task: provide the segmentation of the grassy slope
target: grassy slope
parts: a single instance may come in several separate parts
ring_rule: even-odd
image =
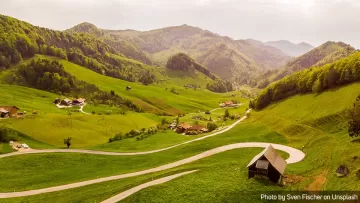
[[[0,124],[12,128],[37,140],[59,147],[63,147],[63,139],[68,136],[72,137],[73,147],[83,147],[106,143],[108,138],[119,132],[126,132],[132,129],[147,128],[155,125],[160,120],[157,116],[146,113],[140,113],[128,112],[124,115],[117,114],[111,115],[87,115],[80,113],[73,113],[70,117],[67,110],[62,110],[55,107],[52,102],[58,95],[34,89],[18,86],[0,84],[1,92],[0,105],[14,105],[18,107],[23,111],[27,111],[29,115],[23,119],[10,119],[0,120]],[[34,148],[44,148],[44,146],[32,145],[33,143],[28,144]],[[31,115],[34,110],[40,112],[36,116]],[[100,112],[101,107],[98,107],[96,111]],[[91,105],[88,110],[92,110]],[[24,141],[30,142],[25,139]]]
[[[154,112],[165,111],[174,114],[182,112],[192,112],[196,109],[205,110],[209,108],[216,108],[219,102],[230,98],[223,94],[214,93],[204,89],[195,90],[191,89],[187,89],[175,85],[175,82],[163,82],[166,84],[162,84],[146,86],[117,79],[101,75],[98,74],[90,70],[72,63],[64,60],[59,60],[64,66],[66,70],[77,77],[78,79],[83,80],[96,85],[101,89],[105,91],[113,90],[118,94],[127,98],[131,99],[141,105],[145,110]],[[170,92],[170,87],[175,87],[180,94],[176,95]],[[128,91],[124,90],[126,86],[131,86],[132,90]]]
[[[291,186],[281,188],[257,181],[253,179],[247,180],[245,164],[261,149],[241,149],[223,153],[177,168],[177,170],[198,168],[200,172],[186,176],[168,183],[143,190],[128,198],[125,202],[143,201],[154,202],[162,201],[167,202],[197,202],[211,199],[212,202],[223,202],[227,198],[228,202],[255,201],[257,197],[252,196],[246,191],[267,191],[315,189],[320,190],[359,190],[354,171],[349,177],[337,179],[334,172],[339,164],[346,164],[353,172],[357,167],[357,162],[350,162],[357,151],[358,143],[350,141],[346,131],[346,122],[342,111],[350,106],[360,90],[360,84],[353,84],[337,90],[325,92],[319,95],[312,94],[292,97],[280,103],[274,104],[260,112],[252,112],[251,119],[222,135],[210,138],[164,152],[136,157],[127,157],[126,162],[120,157],[106,165],[105,169],[110,169],[115,165],[122,167],[115,170],[105,170],[109,176],[111,171],[121,174],[125,169],[134,168],[139,169],[145,166],[155,165],[172,160],[183,158],[214,147],[236,142],[247,141],[266,141],[286,144],[297,147],[305,145],[306,159],[300,163],[289,165],[286,170],[286,175],[298,175],[302,181]],[[46,185],[64,182],[74,182],[78,179],[77,174],[89,178],[104,172],[103,166],[98,159],[113,159],[109,157],[100,157],[88,155],[55,155],[48,155],[46,159],[40,155],[24,156],[18,159],[12,158],[6,158],[1,160],[3,166],[0,171],[4,173],[0,177],[10,177],[15,180],[21,170],[22,163],[27,163],[32,159],[36,158],[38,166],[30,166],[28,176],[37,176],[30,171],[36,171],[46,161],[61,159],[66,159],[68,164],[54,167],[54,170],[36,177],[45,180],[53,179],[52,182],[41,181],[36,184],[26,184],[29,180],[25,176],[21,182],[1,180],[8,187],[4,189],[8,191],[18,188],[36,188]],[[97,194],[101,196],[100,201],[135,184],[125,181],[115,181],[86,187],[52,194],[58,198],[64,193],[76,199]],[[85,157],[91,160],[82,163],[90,166],[98,174],[90,173],[86,174],[87,167],[77,167],[77,159]],[[46,194],[22,199],[29,200],[37,200],[50,196]],[[144,182],[150,175],[130,179],[136,182]],[[60,177],[66,173],[69,177],[55,180],[52,177]],[[315,185],[314,183],[325,178],[325,184]],[[107,187],[118,189],[104,192],[102,189]],[[86,201],[93,201],[97,197],[91,196]],[[7,167],[18,169],[10,172]],[[188,187],[196,189],[190,191]],[[169,174],[174,170],[168,170]],[[124,164],[129,163],[125,168]]]
[[[140,151],[146,151],[164,148],[190,140],[205,136],[212,133],[207,133],[199,135],[184,136],[169,130],[165,132],[160,132],[156,134],[139,141],[134,138],[127,139],[110,143],[100,145],[90,148],[93,149],[107,151],[129,152]],[[217,117],[224,114],[225,109],[218,109],[210,115],[206,115],[202,113],[187,114],[186,116],[180,118],[180,122],[187,122],[191,124],[196,120],[190,118],[195,115],[201,115],[205,118],[209,119],[211,115],[214,121]],[[229,109],[230,114],[234,114],[237,113],[242,116],[244,113],[247,106],[247,103],[237,108],[233,108]],[[234,122],[233,120],[229,120],[225,122],[223,121],[215,121],[219,127],[222,126],[226,126]],[[205,127],[208,121],[197,121]]]
[[[31,114],[34,110],[40,113],[33,119],[15,120],[13,119],[0,121],[4,125],[17,130],[34,138],[58,147],[63,147],[62,139],[68,136],[72,137],[73,147],[80,148],[102,144],[107,142],[108,138],[119,132],[126,132],[132,129],[147,128],[153,126],[162,119],[158,116],[149,113],[137,114],[128,111],[126,115],[119,115],[124,110],[116,108],[102,105],[93,106],[89,105],[85,106],[84,111],[91,113],[95,111],[96,115],[86,115],[79,113],[73,113],[70,117],[67,110],[61,110],[54,107],[52,102],[58,95],[25,87],[13,86],[2,84],[2,96],[0,99],[0,104],[7,105],[15,105]],[[231,98],[222,94],[217,94],[204,90],[192,90],[174,85],[181,80],[185,84],[196,84],[195,82],[205,83],[208,79],[200,79],[201,75],[193,77],[188,76],[182,77],[177,73],[173,73],[174,80],[165,81],[166,85],[160,84],[156,86],[145,86],[116,79],[100,75],[94,72],[82,67],[66,61],[62,61],[66,70],[77,76],[78,78],[95,84],[105,91],[115,90],[118,94],[132,99],[139,103],[147,110],[162,111],[160,108],[165,110],[169,113],[177,113],[184,109],[186,111],[195,111],[198,109],[209,109],[212,107],[216,107],[218,102]],[[156,147],[168,145],[184,140],[183,137],[174,136],[174,139],[168,139],[169,142],[165,142],[156,146]],[[11,70],[0,72],[0,77],[3,79],[11,74]],[[180,92],[180,96],[169,92],[170,87],[175,87]],[[123,90],[128,84],[134,88],[130,91]],[[0,151],[3,153],[9,151],[6,144]],[[54,57],[50,57],[38,55],[35,57],[43,57],[51,59],[57,59]],[[36,145],[29,145],[34,148],[44,148]],[[147,143],[143,146],[141,145],[135,148],[142,148],[149,145]],[[111,115],[103,115],[111,111]],[[126,149],[131,149],[131,146],[127,146]],[[212,99],[206,98],[211,95]],[[164,87],[168,87],[167,91]]]

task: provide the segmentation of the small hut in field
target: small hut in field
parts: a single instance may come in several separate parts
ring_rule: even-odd
[[[344,165],[340,165],[338,169],[336,171],[338,177],[346,176],[350,173],[348,168],[345,166]]]
[[[248,178],[253,178],[251,177],[257,176],[268,177],[272,182],[279,183],[282,181],[282,178],[287,164],[285,160],[279,155],[273,147],[274,146],[270,145],[269,146],[262,151],[262,152],[255,156],[247,166],[248,170]]]

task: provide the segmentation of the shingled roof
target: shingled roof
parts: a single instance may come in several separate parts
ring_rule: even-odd
[[[287,164],[285,160],[276,152],[275,148],[271,145],[270,145],[266,148],[260,153],[254,157],[248,165],[247,167],[249,167],[255,163],[257,161],[263,157],[265,157],[268,161],[279,173],[283,174],[285,170]]]

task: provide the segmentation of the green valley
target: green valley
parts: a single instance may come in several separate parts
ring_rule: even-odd
[[[287,36],[300,25],[300,21],[288,30],[285,21],[293,22],[291,15],[284,17],[278,5],[260,2],[254,4],[242,3],[246,9],[233,11],[228,1],[217,2],[213,1],[199,2],[190,6],[185,1],[181,4],[159,2],[121,2],[121,11],[117,2],[89,2],[76,12],[60,1],[54,1],[60,11],[69,13],[61,19],[64,26],[60,29],[58,19],[50,19],[54,24],[53,29],[46,28],[8,16],[0,15],[0,202],[8,203],[27,202],[101,202],[105,203],[126,202],[176,202],[180,203],[225,202],[273,202],[263,196],[294,194],[358,194],[360,177],[359,141],[360,131],[360,52],[352,45],[341,42],[326,41],[335,37],[311,37],[298,31],[292,42],[273,38]],[[228,20],[214,30],[222,30],[233,38],[187,24],[149,30],[155,21],[165,25],[174,22],[184,22],[197,16],[197,22],[214,23],[219,14],[215,9],[223,9],[222,5],[229,5],[223,12]],[[256,16],[249,15],[245,24],[239,14],[255,5],[259,11],[256,15],[268,15],[260,9],[273,8],[284,21],[282,26],[268,20],[266,26],[253,23]],[[301,19],[296,10],[297,2],[281,2],[289,11]],[[83,16],[80,22],[92,19],[99,27],[85,21],[71,28],[74,16]],[[263,36],[262,41],[251,38],[237,39],[250,33],[255,37]],[[183,12],[177,20],[171,18],[179,9]],[[211,9],[213,18],[199,11]],[[141,23],[144,27],[138,27],[137,15],[142,16]],[[159,14],[166,10],[167,21]],[[230,34],[237,29],[241,29],[241,34]],[[191,15],[183,10],[183,6],[192,11]],[[309,8],[316,4],[306,7],[308,14],[314,12]],[[74,10],[81,2],[73,1]],[[312,26],[302,29],[310,33]],[[304,41],[320,45],[316,48]],[[177,5],[175,10],[168,9],[173,4]],[[125,18],[131,14],[133,21]],[[136,12],[129,12],[136,5]],[[89,12],[88,7],[95,6],[93,10]],[[50,5],[43,2],[44,9]],[[104,8],[107,12],[99,15]]]

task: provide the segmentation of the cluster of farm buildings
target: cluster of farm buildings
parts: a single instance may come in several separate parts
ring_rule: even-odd
[[[54,104],[58,105],[67,106],[77,106],[75,105],[79,106],[84,105],[86,101],[86,99],[82,98],[75,99],[71,100],[67,98],[66,98],[62,100],[58,98],[56,100],[55,98]]]
[[[195,135],[208,132],[208,130],[205,126],[199,125],[191,125],[185,122],[186,123],[179,124],[181,125],[176,125],[176,123],[173,123],[169,125],[169,128],[173,130],[178,133],[184,133],[188,135]]]

